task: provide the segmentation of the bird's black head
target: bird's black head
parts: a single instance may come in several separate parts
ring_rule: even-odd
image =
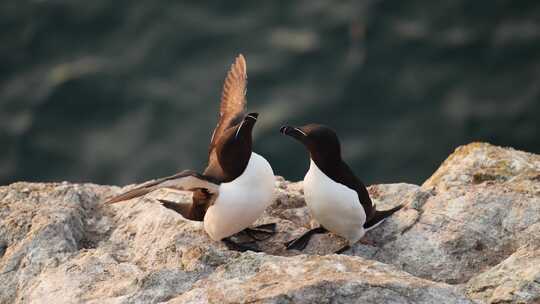
[[[252,131],[258,117],[258,113],[250,113],[238,118],[230,124],[230,126],[226,129],[217,146],[217,154],[218,160],[221,166],[230,180],[234,179],[242,174],[245,169],[246,168],[252,153]]]
[[[289,126],[284,126],[280,128],[280,132],[297,140],[303,144],[309,152],[311,157],[316,163],[320,162],[324,162],[326,163],[336,161],[341,161],[341,151],[339,139],[334,131],[330,128],[326,126],[317,124],[309,124],[301,127]]]

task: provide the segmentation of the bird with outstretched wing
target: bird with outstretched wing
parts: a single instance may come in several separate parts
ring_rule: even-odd
[[[209,154],[208,165],[202,174],[188,169],[174,175],[146,182],[132,189],[106,200],[104,204],[112,204],[121,202],[145,195],[158,189],[166,188],[178,190],[191,191],[193,195],[192,205],[187,207],[170,201],[160,200],[164,206],[180,213],[187,219],[202,221],[206,210],[217,197],[220,183],[229,181],[231,178],[219,163],[216,149],[226,129],[242,120],[246,112],[246,93],[247,81],[246,62],[244,56],[240,54],[231,66],[224,83],[220,103],[220,110],[219,119],[212,136],[209,148]]]

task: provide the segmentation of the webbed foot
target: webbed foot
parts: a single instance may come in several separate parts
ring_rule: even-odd
[[[268,239],[272,237],[276,232],[276,223],[271,223],[269,224],[265,224],[261,225],[251,228],[247,228],[243,231],[252,239],[256,241],[263,241]],[[263,235],[262,237],[260,236]]]
[[[240,252],[251,251],[256,252],[260,252],[260,250],[256,243],[253,242],[239,243],[233,241],[229,238],[224,238],[226,239],[222,239],[223,242],[229,250],[239,251]]]
[[[315,228],[308,231],[298,238],[291,241],[285,244],[288,251],[289,250],[293,249],[301,251],[308,245],[309,241],[314,234],[324,233],[328,231],[326,229],[322,227],[317,227],[319,228]]]

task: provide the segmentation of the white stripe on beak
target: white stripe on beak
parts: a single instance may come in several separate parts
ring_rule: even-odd
[[[294,128],[295,130],[299,132],[305,136],[307,136],[307,134],[300,129],[298,128]]]

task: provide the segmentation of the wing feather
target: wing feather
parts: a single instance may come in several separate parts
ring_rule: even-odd
[[[219,183],[214,180],[200,174],[194,171],[186,170],[177,174],[167,177],[144,183],[141,185],[135,188],[108,199],[103,203],[107,204],[111,204],[129,200],[134,198],[139,197],[161,188],[171,188],[181,190],[188,190],[196,188],[202,188],[206,189],[211,193],[217,193],[218,191]]]
[[[220,104],[220,111],[219,120],[214,130],[211,141],[209,151],[210,155],[211,155],[220,137],[226,129],[230,126],[231,122],[238,118],[241,114],[245,114],[246,108],[247,69],[246,61],[243,55],[239,54],[229,70],[223,86]]]

